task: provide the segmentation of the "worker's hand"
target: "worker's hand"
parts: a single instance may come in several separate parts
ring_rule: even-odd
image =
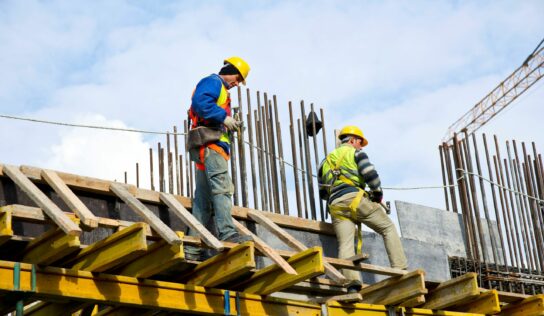
[[[238,125],[237,124],[238,121],[237,121],[233,118],[230,116],[226,116],[226,117],[223,123],[227,129],[231,131],[236,129]]]
[[[376,203],[381,203],[381,202],[383,198],[383,192],[380,188],[380,190],[377,190],[373,191],[370,198],[371,200],[372,201]]]

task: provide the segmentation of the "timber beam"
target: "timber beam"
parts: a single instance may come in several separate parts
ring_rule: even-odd
[[[123,229],[102,240],[90,245],[79,252],[77,256],[69,262],[73,269],[96,272],[103,272],[129,262],[133,259],[138,257],[147,250],[147,246],[145,233],[146,223],[136,223],[131,226]]]
[[[98,227],[98,221],[96,217],[83,203],[61,179],[56,172],[49,170],[42,170],[41,174],[42,178],[46,181],[61,198],[73,212],[77,214],[80,219],[82,224],[91,229]]]
[[[196,266],[193,270],[188,273],[188,277],[183,278],[183,283],[209,287],[217,287],[221,285],[235,280],[245,276],[249,276],[250,272],[256,268],[255,257],[254,243],[249,240],[227,251],[214,256]]]
[[[428,292],[425,286],[424,277],[426,273],[422,270],[415,270],[402,276],[392,277],[363,288],[359,293],[363,295],[363,303],[387,305],[397,305],[421,296]]]
[[[12,223],[12,212],[10,211],[0,211],[0,245],[1,245],[8,240],[13,236]]]
[[[266,267],[258,271],[248,280],[233,287],[247,293],[251,293],[265,295],[280,291],[304,280],[323,274],[325,270],[323,262],[322,247],[313,247],[299,253],[288,259],[288,263],[294,268],[297,273],[296,275],[288,274],[279,266],[275,264]]]
[[[247,215],[264,227],[268,230],[275,235],[287,245],[291,247],[296,250],[301,251],[308,249],[307,247],[287,232],[281,228],[271,220],[259,212],[253,210],[249,210]],[[348,281],[339,271],[330,264],[324,261],[324,265],[326,273],[329,277],[339,284],[346,284]]]
[[[477,282],[477,273],[471,272],[456,278],[443,282],[429,293],[426,298],[426,303],[421,307],[427,309],[445,309],[452,306],[460,305],[477,298],[480,294]]]
[[[31,241],[24,250],[22,262],[44,265],[50,265],[69,255],[74,253],[80,250],[80,240],[78,236],[68,235],[58,228],[53,228]]]
[[[147,278],[159,273],[165,271],[182,262],[184,262],[185,258],[183,249],[183,245],[176,245],[178,244],[170,245],[164,240],[159,240],[148,246],[147,251],[139,256],[133,259],[127,264],[123,266],[119,272],[120,275],[130,276],[140,278]],[[179,238],[183,238],[183,232],[176,232]]]
[[[117,305],[195,314],[225,314],[226,306],[230,306],[230,315],[304,315],[317,316],[321,315],[321,306],[298,301],[275,298],[264,298],[258,295],[206,288],[198,286],[151,280],[141,280],[131,277],[102,274],[95,274],[85,271],[49,267],[36,269],[32,275],[32,264],[20,264],[21,269],[18,275],[20,281],[20,289],[35,298],[45,300],[65,300],[85,302],[107,305]],[[14,268],[15,262],[0,261],[0,294],[13,293]],[[36,286],[32,286],[33,281]]]
[[[130,192],[127,187],[119,183],[112,182],[110,185],[110,190],[113,192],[134,211],[139,215],[162,237],[170,244],[182,244],[182,241],[171,228],[164,223],[161,219],[150,210]]]
[[[49,216],[66,234],[79,236],[83,232],[80,228],[64,214],[64,212],[55,204],[32,182],[15,166],[7,165],[2,166],[3,171],[21,190]]]
[[[473,300],[458,306],[455,306],[451,308],[446,308],[449,310],[464,312],[469,313],[477,313],[489,315],[500,313],[501,309],[497,290],[490,290],[480,294],[480,295]]]
[[[535,295],[527,298],[522,301],[517,303],[513,303],[509,304],[502,308],[500,315],[503,316],[531,316],[544,315],[544,293],[539,295]]]

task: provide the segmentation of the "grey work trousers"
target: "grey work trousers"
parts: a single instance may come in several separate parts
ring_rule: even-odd
[[[383,237],[387,254],[392,268],[407,269],[407,260],[397,230],[392,221],[381,206],[377,203],[370,201],[367,197],[363,197],[357,208],[357,221],[364,224]],[[351,257],[355,255],[354,242],[356,235],[356,225],[351,220],[339,219],[333,217],[333,225],[338,240],[339,258],[344,259]],[[331,205],[348,208],[352,201],[356,196],[358,192],[352,192],[344,195],[332,201]],[[343,269],[342,272],[347,279],[354,280],[361,280],[361,275],[359,271]],[[351,216],[350,211],[346,210],[343,214],[349,219]]]

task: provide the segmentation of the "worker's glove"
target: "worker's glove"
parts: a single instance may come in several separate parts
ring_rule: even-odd
[[[244,124],[244,122],[240,120],[237,120],[236,123],[236,127],[239,128],[243,128]]]
[[[228,130],[232,130],[231,131],[236,129],[238,125],[237,124],[238,121],[237,121],[233,118],[230,116],[226,116],[226,117],[223,122],[223,123]]]
[[[377,203],[381,203],[381,202],[383,198],[383,191],[381,189],[373,191],[370,197],[370,200],[373,202]]]

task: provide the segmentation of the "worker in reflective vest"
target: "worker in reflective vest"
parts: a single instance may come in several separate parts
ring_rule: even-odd
[[[320,196],[328,201],[328,209],[331,215],[338,242],[339,258],[345,259],[355,255],[354,243],[356,228],[358,228],[357,249],[361,253],[362,241],[360,227],[361,223],[369,227],[379,234],[383,236],[386,250],[392,268],[407,269],[407,262],[398,233],[393,223],[380,204],[383,197],[380,180],[377,172],[366,154],[362,149],[368,142],[361,130],[355,126],[346,126],[340,131],[339,138],[342,144],[328,155],[320,164],[318,179],[320,187]],[[348,285],[348,291],[355,292],[361,288],[361,274],[357,271],[344,269],[343,273],[346,278],[352,281]],[[364,190],[367,185],[371,191],[370,195]]]
[[[210,130],[220,131],[216,139],[190,150],[191,159],[196,163],[195,190],[192,208],[192,213],[203,225],[207,225],[213,214],[218,239],[239,243],[251,239],[251,237],[241,236],[236,230],[231,217],[233,186],[231,178],[228,172],[228,164],[230,149],[230,133],[241,126],[241,121],[232,118],[229,89],[237,86],[241,83],[245,84],[250,68],[248,64],[240,57],[226,58],[223,66],[218,74],[213,74],[202,79],[197,85],[193,93],[191,106],[189,110],[189,115],[192,130],[198,127],[206,127]],[[197,260],[201,259],[199,248],[186,246],[185,251],[186,258],[190,260]],[[187,235],[196,236],[197,232],[190,228]]]

